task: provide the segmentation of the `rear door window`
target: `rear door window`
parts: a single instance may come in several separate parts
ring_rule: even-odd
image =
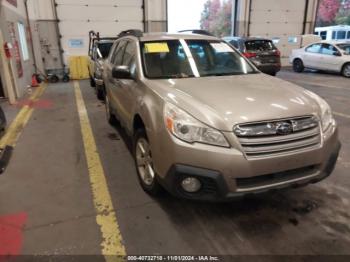
[[[247,52],[261,52],[272,51],[276,50],[276,48],[272,42],[273,41],[265,40],[250,40],[252,41],[247,41],[246,40],[245,45]]]
[[[314,44],[306,48],[306,52],[313,53],[320,53],[321,45],[322,44]]]

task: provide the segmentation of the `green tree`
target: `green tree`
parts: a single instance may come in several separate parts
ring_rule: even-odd
[[[346,25],[350,25],[350,0],[343,0],[341,4],[340,10],[339,11],[335,19],[336,23],[339,24]]]
[[[230,35],[231,29],[232,4],[232,0],[225,0],[222,4],[220,0],[207,0],[204,6],[201,16],[200,24],[202,29],[206,30],[215,35],[219,37]]]

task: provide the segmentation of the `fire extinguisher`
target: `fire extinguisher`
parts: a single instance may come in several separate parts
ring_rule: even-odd
[[[11,43],[8,42],[4,44],[4,48],[5,54],[7,59],[10,59],[12,57],[11,50],[13,48]]]

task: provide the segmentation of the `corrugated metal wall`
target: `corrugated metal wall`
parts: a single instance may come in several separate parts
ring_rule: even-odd
[[[88,0],[84,1],[74,0],[56,0],[57,6],[57,13],[59,21],[59,28],[61,36],[61,41],[66,61],[67,61],[67,57],[74,55],[86,55],[87,53],[89,41],[88,32],[92,30],[100,32],[102,36],[115,36],[122,31],[130,28],[144,30],[144,25],[143,4],[142,0]]]

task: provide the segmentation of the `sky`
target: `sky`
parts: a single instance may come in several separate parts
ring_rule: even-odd
[[[168,0],[168,10],[169,32],[176,32],[180,30],[191,29],[198,29],[200,26],[200,19],[202,10],[203,12],[203,7],[206,0]]]

